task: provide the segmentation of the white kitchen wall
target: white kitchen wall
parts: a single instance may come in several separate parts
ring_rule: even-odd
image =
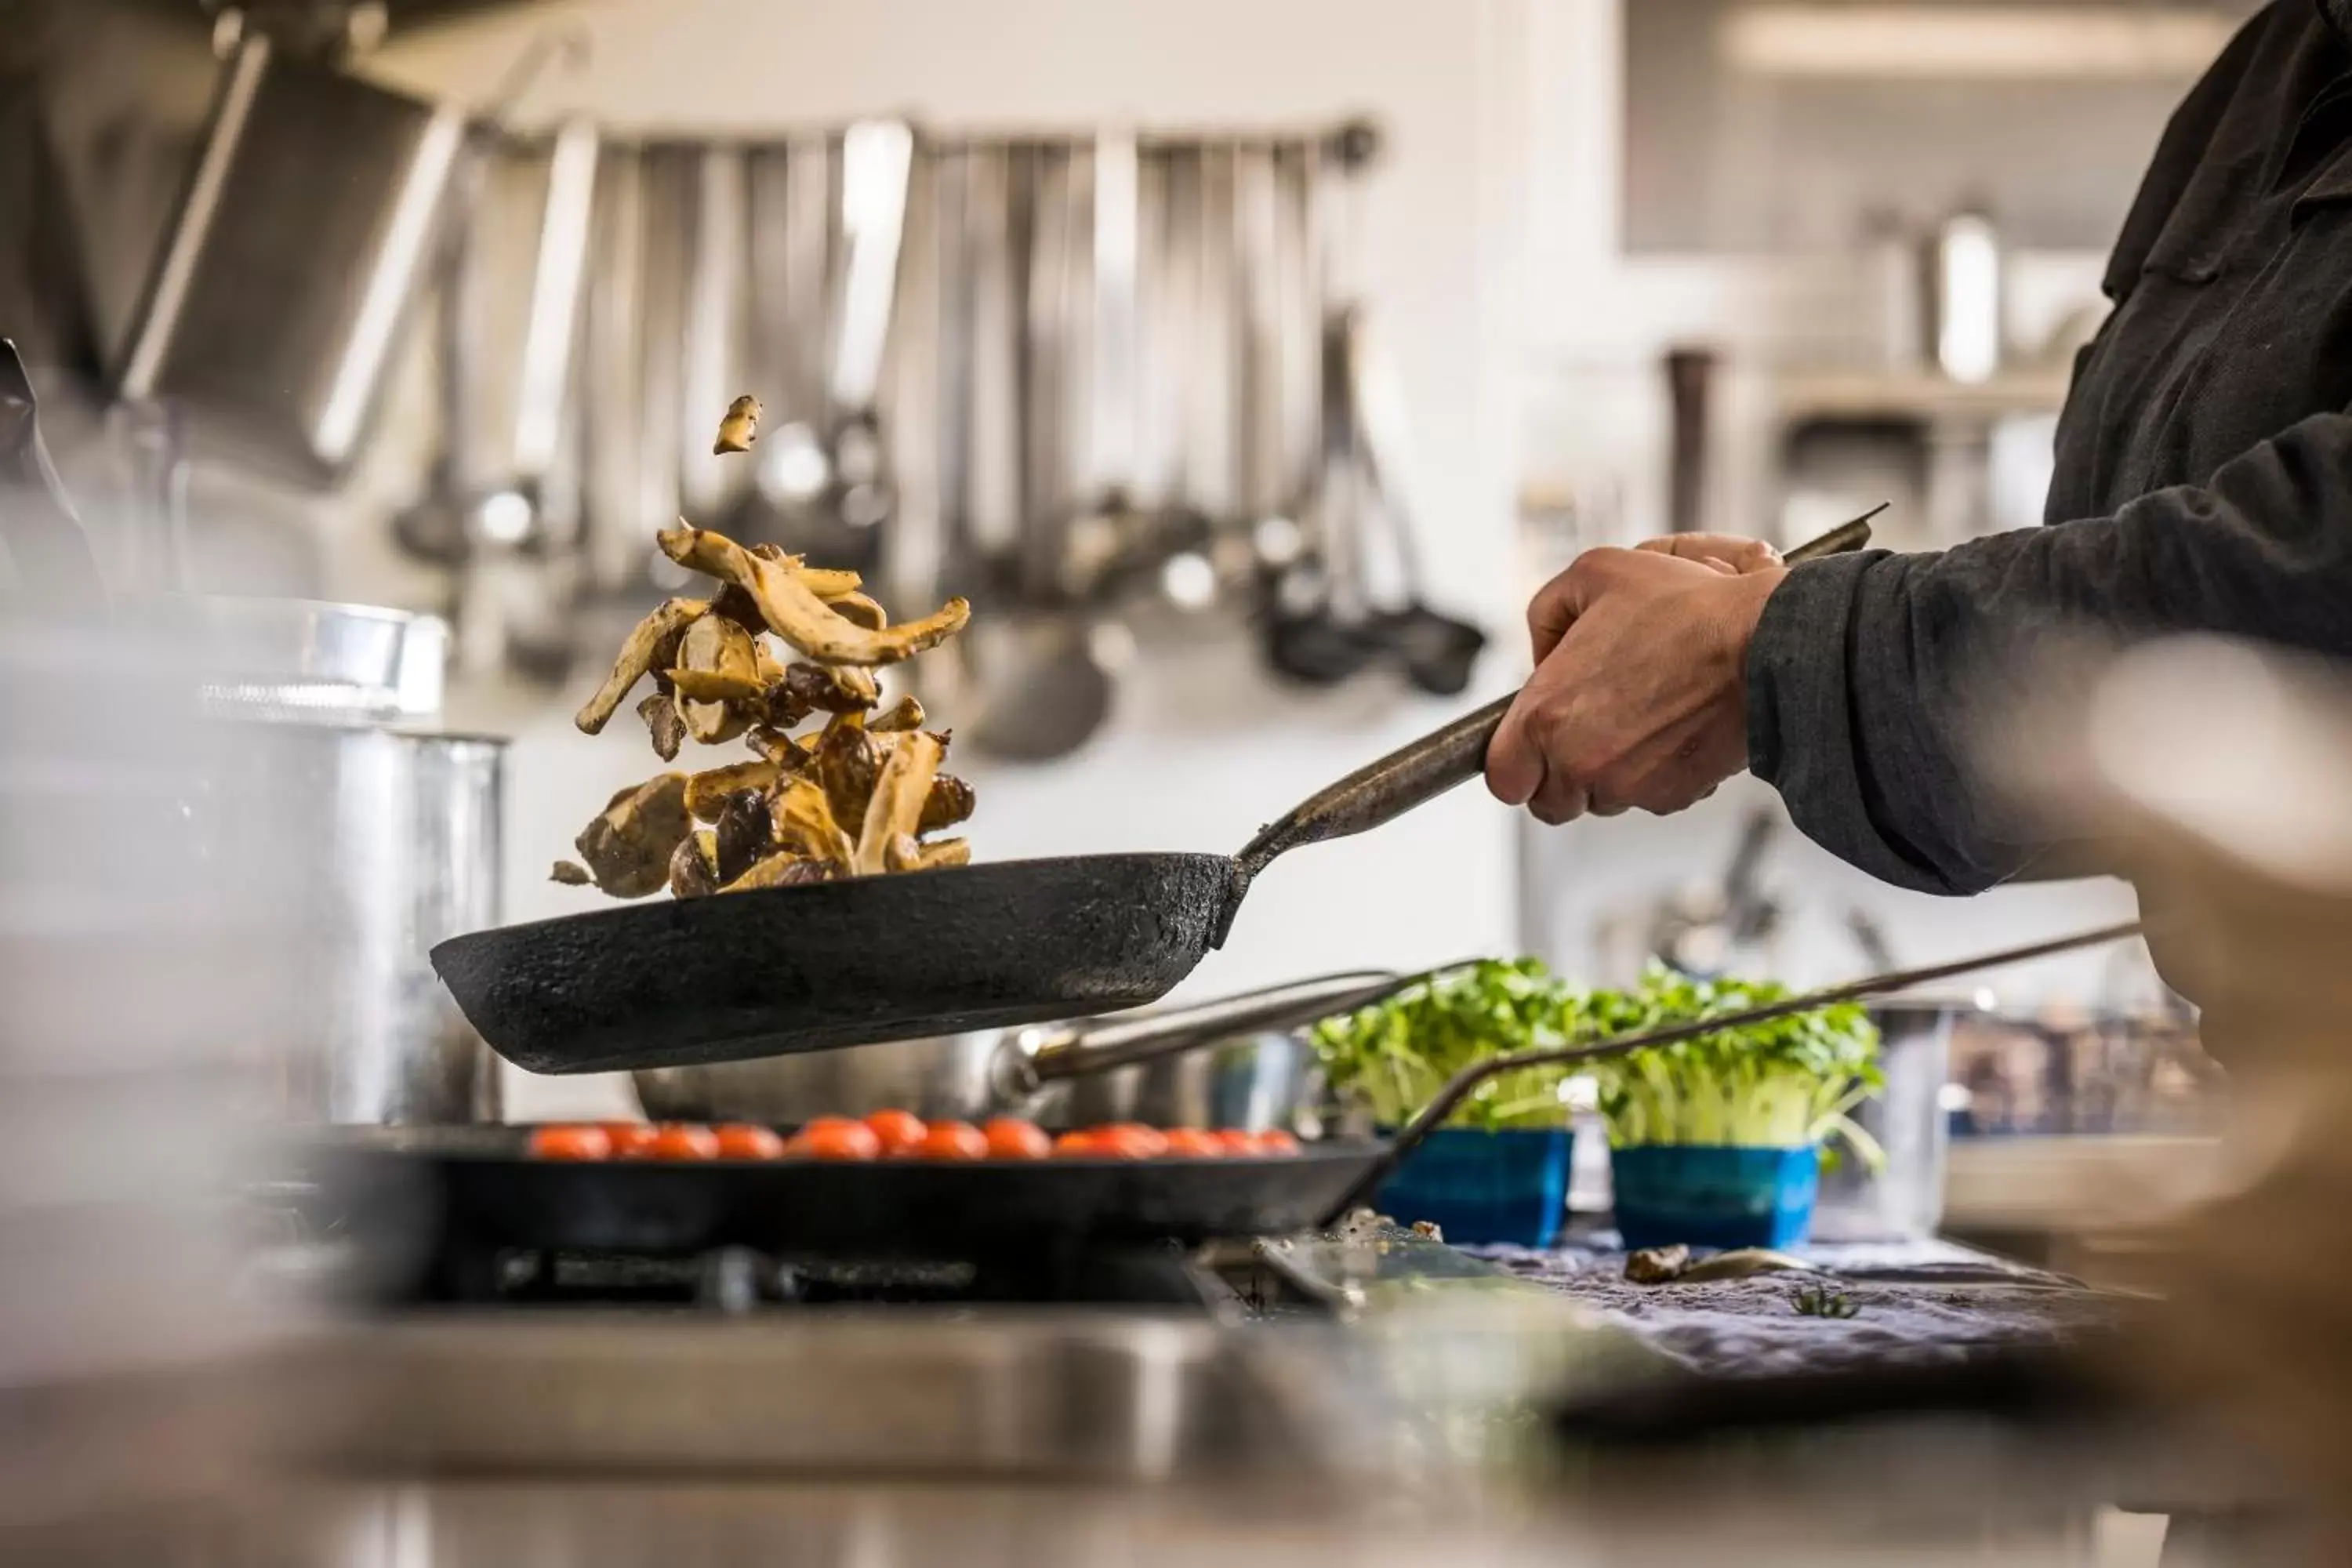
[[[1412,478],[1434,598],[1505,630],[1517,626],[1521,595],[1511,567],[1521,180],[1528,0],[1198,0],[1150,6],[1089,0],[552,0],[394,42],[373,68],[409,89],[481,100],[537,29],[577,20],[592,31],[594,53],[583,71],[538,95],[537,108],[588,110],[627,129],[745,131],[899,110],[945,124],[1307,124],[1369,112],[1386,129],[1388,154],[1367,199],[1364,275],[1402,371],[1419,467]],[[1160,654],[1134,676],[1115,722],[1080,756],[1050,770],[970,769],[982,793],[974,846],[987,858],[1111,849],[1234,850],[1262,822],[1357,764],[1473,704],[1411,699],[1376,681],[1314,699],[1273,688],[1245,649],[1227,644]],[[1244,987],[1324,969],[1414,965],[1510,948],[1515,939],[1511,818],[1471,788],[1355,844],[1311,849],[1273,869],[1249,900],[1226,951],[1204,963],[1189,993]],[[515,736],[509,801],[508,916],[523,920],[594,905],[596,896],[549,885],[546,868],[611,793],[649,765],[633,737],[581,738],[565,718],[581,692],[551,703],[520,691],[476,687],[457,695],[453,720]],[[612,1080],[510,1081],[515,1116],[602,1114],[625,1103]],[[1515,678],[1519,650],[1507,644],[1484,674],[1495,691]],[[376,565],[366,540],[346,542],[344,572],[363,579]]]

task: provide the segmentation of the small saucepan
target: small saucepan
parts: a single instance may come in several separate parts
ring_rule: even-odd
[[[1370,970],[1327,975],[1189,1005],[1013,1030],[982,1030],[749,1061],[640,1069],[632,1075],[640,1106],[652,1120],[797,1125],[822,1115],[864,1116],[883,1109],[903,1109],[923,1118],[975,1121],[1000,1114],[1022,1115],[1051,1123],[1125,1120],[1279,1123],[1287,1119],[1267,1099],[1295,1100],[1297,1077],[1267,1072],[1243,1110],[1219,1115],[1202,1106],[1176,1112],[1163,1107],[1209,1098],[1184,1090],[1194,1075],[1164,1072],[1188,1054],[1283,1032],[1378,1001],[1424,977]]]

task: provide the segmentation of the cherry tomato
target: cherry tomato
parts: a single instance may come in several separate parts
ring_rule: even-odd
[[[599,1161],[606,1159],[612,1152],[612,1142],[604,1129],[593,1125],[549,1125],[534,1130],[528,1146],[532,1156],[542,1159],[575,1161]]]
[[[646,1156],[650,1151],[659,1130],[648,1123],[640,1121],[605,1122],[602,1129],[609,1137],[612,1153],[616,1157],[630,1158]]]
[[[990,1145],[987,1139],[979,1129],[960,1121],[941,1121],[931,1124],[917,1152],[924,1158],[939,1160],[982,1160],[988,1156]]]
[[[1169,1152],[1168,1137],[1161,1130],[1138,1123],[1113,1124],[1103,1130],[1125,1158],[1157,1158]]]
[[[865,1118],[865,1124],[876,1135],[882,1156],[910,1154],[919,1152],[929,1129],[922,1120],[904,1110],[883,1110]]]
[[[720,1146],[718,1137],[707,1127],[696,1124],[666,1124],[657,1129],[646,1151],[647,1157],[657,1160],[678,1161],[696,1161],[714,1159],[719,1157]]]
[[[1258,1142],[1255,1136],[1241,1129],[1220,1129],[1213,1132],[1224,1153],[1230,1156],[1248,1156],[1258,1152]]]
[[[1052,1153],[1058,1157],[1103,1157],[1110,1153],[1100,1131],[1096,1130],[1081,1130],[1065,1132],[1055,1138],[1052,1144]]]
[[[1301,1151],[1297,1138],[1285,1130],[1274,1129],[1258,1135],[1255,1142],[1258,1153],[1266,1155],[1282,1156],[1297,1155]]]
[[[1156,1130],[1128,1125],[1115,1125],[1091,1129],[1079,1135],[1087,1141],[1082,1150],[1068,1151],[1102,1158],[1138,1160],[1156,1158],[1167,1152],[1166,1136]],[[1057,1143],[1057,1152],[1063,1152]]]
[[[1171,1129],[1165,1133],[1166,1152],[1171,1156],[1192,1158],[1216,1158],[1227,1152],[1223,1142],[1213,1132],[1193,1129]]]
[[[728,1124],[713,1129],[719,1157],[733,1160],[768,1160],[781,1157],[785,1142],[781,1136],[769,1128],[753,1124]]]
[[[815,1159],[865,1161],[877,1157],[880,1144],[873,1131],[863,1122],[844,1118],[819,1118],[804,1125],[787,1145],[787,1152]]]
[[[982,1129],[991,1157],[1003,1159],[1034,1159],[1045,1157],[1054,1152],[1054,1142],[1034,1124],[1016,1118],[1000,1117],[989,1121]]]

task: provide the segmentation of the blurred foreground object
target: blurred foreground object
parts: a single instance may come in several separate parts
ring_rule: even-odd
[[[263,1330],[239,1276],[242,1238],[233,1226],[239,1135],[231,1118],[236,1055],[252,1041],[285,1036],[285,1005],[304,970],[283,928],[297,910],[303,846],[278,827],[270,787],[226,788],[229,734],[200,713],[205,641],[135,624],[0,618],[0,1559],[19,1529],[112,1520],[171,1497],[220,1497],[235,1484],[259,1391],[229,1364]]]
[[[2232,1113],[2221,1185],[2227,1191],[2161,1226],[2149,1239],[2148,1273],[2169,1304],[2142,1371],[2176,1394],[2202,1405],[2287,1472],[2306,1499],[2345,1499],[2352,1475],[2352,1259],[2344,1244],[2344,1214],[2352,1207],[2352,1047],[2343,1024],[2352,1003],[2352,687],[2341,670],[2256,653],[2241,646],[2200,638],[2150,645],[2105,662],[2074,701],[2026,731],[2016,771],[2049,806],[2062,834],[2099,842],[2098,858],[2134,879],[2151,926],[2150,949],[2166,980],[2201,1007],[2203,1041],[2231,1078]]]

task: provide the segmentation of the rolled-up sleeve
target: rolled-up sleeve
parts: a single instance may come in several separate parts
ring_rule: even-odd
[[[2250,638],[2335,657],[2352,657],[2352,416],[2331,413],[2308,418],[2221,468],[2209,485],[2155,491],[2109,516],[1995,535],[1931,554],[1867,553],[1795,567],[1767,603],[1746,661],[1750,770],[1780,791],[1801,831],[1843,859],[1896,886],[1943,893],[1973,893],[2018,875],[2049,847],[2001,804],[1972,758],[2005,712],[2021,709],[2046,639],[2083,630],[2126,640],[2194,630]]]

